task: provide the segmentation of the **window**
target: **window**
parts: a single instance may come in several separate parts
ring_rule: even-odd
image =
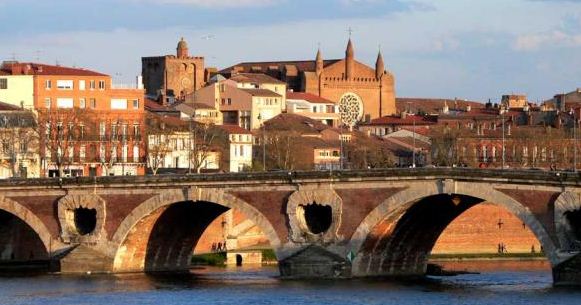
[[[106,127],[105,122],[100,122],[99,129],[99,133],[102,141],[104,139],[106,132]]]
[[[116,162],[117,160],[117,147],[114,145],[112,145],[111,148],[111,156],[110,158],[111,162]]]
[[[118,109],[116,110],[123,109],[127,109],[127,100],[125,99],[111,99],[111,104],[110,106],[112,110]]]
[[[82,162],[84,162],[86,157],[86,147],[85,145],[81,145],[79,151],[79,155],[81,163]]]
[[[134,124],[133,127],[133,135],[136,137],[138,137],[140,133],[139,126],[139,124]]]
[[[72,90],[73,88],[73,81],[71,80],[57,80],[57,89],[62,90]]]
[[[123,145],[122,150],[122,162],[127,162],[128,154],[128,147],[127,145]]]
[[[47,90],[52,88],[52,81],[50,80],[46,80],[45,83],[45,89],[47,89]]]
[[[0,78],[0,89],[8,89],[8,80],[5,78]]]
[[[79,108],[85,108],[86,106],[86,102],[85,98],[80,98],[79,101]]]
[[[84,125],[82,124],[80,125],[79,126],[79,133],[80,139],[84,139]]]
[[[96,107],[96,100],[95,98],[91,98],[90,101],[90,107],[93,109],[97,108]]]
[[[57,108],[73,108],[74,105],[73,100],[72,98],[57,98]]]
[[[89,86],[90,90],[94,90],[96,88],[95,84],[95,80],[91,80]]]
[[[86,85],[85,80],[79,80],[79,90],[85,90]]]
[[[49,109],[50,107],[51,109],[51,98],[45,98],[45,107]]]
[[[139,109],[139,101],[140,100],[136,99],[132,101],[133,107],[133,109]]]
[[[134,163],[138,163],[139,161],[139,146],[135,145],[134,144],[133,151],[133,161]]]
[[[99,88],[100,90],[104,90],[105,88],[105,81],[101,80],[99,82]]]
[[[104,144],[101,144],[99,150],[100,161],[103,162],[105,162],[106,158],[106,148]]]
[[[240,145],[240,156],[243,157],[244,157],[244,146],[242,145]]]
[[[232,100],[233,99],[229,98],[228,97],[227,102],[228,105],[232,105]]]
[[[224,105],[226,104],[224,103],[226,103],[224,98],[221,99],[221,104]]]

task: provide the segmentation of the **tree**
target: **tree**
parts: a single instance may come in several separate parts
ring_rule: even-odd
[[[41,152],[48,162],[54,163],[57,168],[57,174],[60,178],[64,176],[64,171],[68,166],[74,162],[74,151],[79,148],[75,147],[78,142],[86,139],[90,133],[89,130],[92,126],[91,121],[91,116],[85,112],[76,108],[66,109],[58,108],[56,109],[44,109],[39,111],[38,122],[38,132],[40,140]]]
[[[166,124],[163,122],[162,118],[156,115],[150,114],[147,118],[147,149],[147,162],[148,166],[152,171],[153,175],[157,175],[159,168],[161,168],[166,157],[172,151],[171,142],[172,137],[179,129],[174,126]]]
[[[30,159],[29,154],[37,151],[38,145],[38,135],[35,115],[30,111],[24,111],[4,114],[0,119],[0,137],[2,161],[5,162],[10,172],[10,177],[15,177],[25,175],[20,170],[20,162],[24,159]]]
[[[229,151],[229,142],[228,135],[222,129],[218,128],[213,124],[201,123],[191,121],[190,123],[192,144],[191,142],[191,153],[190,157],[192,169],[197,173],[200,173],[202,168],[204,167],[212,154],[217,154],[219,158]]]

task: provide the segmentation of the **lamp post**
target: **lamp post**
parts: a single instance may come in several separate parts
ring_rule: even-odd
[[[266,144],[265,140],[266,126],[260,113],[259,114],[257,118],[260,122],[263,128],[262,134],[263,154],[262,153],[263,161],[263,171],[266,172]]]
[[[413,144],[412,159],[413,157],[412,164],[412,168],[416,168],[416,151],[415,138],[416,128],[415,117],[413,117],[413,135],[412,133],[413,139]]]
[[[504,111],[502,108],[500,111],[500,114],[502,122],[502,169],[504,169],[506,160],[505,157],[505,151],[506,145],[505,147],[504,129]]]

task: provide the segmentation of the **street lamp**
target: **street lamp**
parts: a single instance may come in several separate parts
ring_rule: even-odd
[[[266,172],[266,144],[265,140],[266,126],[260,113],[259,113],[257,118],[260,122],[263,128],[262,135],[263,153],[262,158],[263,156],[263,171]]]
[[[500,111],[500,115],[502,122],[502,169],[504,169],[506,159],[505,158],[505,151],[506,145],[505,147],[504,129],[504,109],[501,108]]]

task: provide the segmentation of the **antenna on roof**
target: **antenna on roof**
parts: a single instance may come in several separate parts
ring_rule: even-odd
[[[57,59],[55,59],[55,64],[56,66],[60,66],[59,60]]]
[[[12,60],[15,61],[16,61],[16,53],[14,52],[11,53],[12,57]]]
[[[43,51],[39,50],[36,50],[35,53],[35,58],[36,62],[40,62],[40,53]]]

